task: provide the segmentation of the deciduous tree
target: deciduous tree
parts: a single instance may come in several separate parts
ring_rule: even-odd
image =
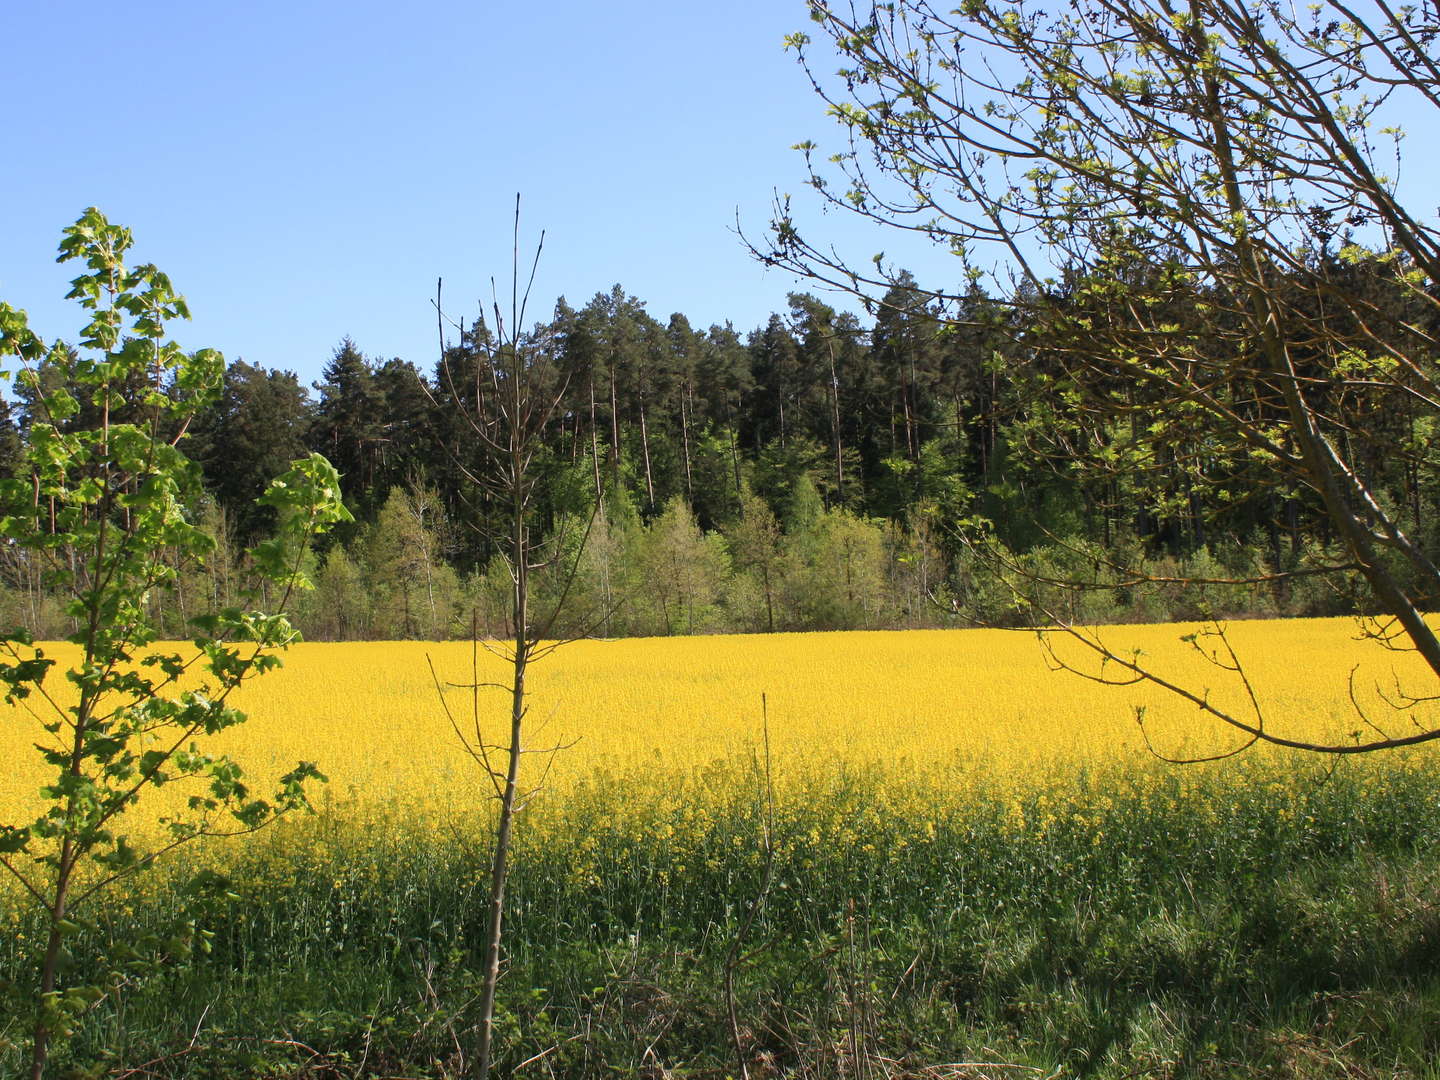
[[[961,289],[935,296],[953,305],[999,261],[1016,280],[999,290],[1023,308],[1024,346],[1044,349],[1053,364],[1046,393],[1083,421],[1075,466],[1115,472],[1166,459],[1219,497],[1227,459],[1243,458],[1302,492],[1327,522],[1339,551],[1321,570],[1362,577],[1379,620],[1371,631],[1386,646],[1412,648],[1440,676],[1440,641],[1422,614],[1440,592],[1440,572],[1381,488],[1374,462],[1410,453],[1414,470],[1433,458],[1427,435],[1397,446],[1368,416],[1440,409],[1435,328],[1440,310],[1440,233],[1429,210],[1411,204],[1378,152],[1401,109],[1424,124],[1440,105],[1439,18],[1434,7],[1323,2],[1298,14],[1280,5],[1214,0],[1071,0],[1061,6],[969,0],[956,10],[920,0],[844,5],[811,0],[811,16],[841,65],[833,77],[818,70],[814,41],[802,34],[790,39],[850,140],[832,168],[815,164],[812,182],[831,202],[949,248],[959,258]],[[810,241],[782,203],[766,259],[846,288],[894,283],[882,268],[856,267]],[[1261,740],[1344,754],[1440,738],[1440,725],[1395,729],[1366,716],[1368,735],[1321,745],[1287,738],[1267,728],[1262,715],[1227,714],[1191,693],[1197,704],[1239,730],[1243,746]],[[1096,647],[1108,670],[1130,678],[1156,677],[1135,662]],[[1384,280],[1390,302],[1352,286],[1355,267]],[[1200,315],[1198,324],[1173,315],[1184,304]]]
[[[266,612],[230,608],[197,616],[193,652],[156,646],[149,595],[176,589],[185,563],[204,559],[215,543],[193,520],[201,470],[180,449],[187,423],[220,389],[224,358],[212,349],[186,354],[166,336],[166,322],[189,316],[184,300],[155,265],[126,265],[132,234],[91,208],[64,232],[59,259],[83,264],[70,293],[91,316],[75,349],[60,343],[47,349],[29,328],[24,313],[0,302],[0,356],[17,357],[34,408],[20,477],[0,484],[0,535],[38,562],[76,629],[67,640],[79,652],[61,684],[50,676],[57,661],[23,629],[0,633],[0,679],[7,699],[35,724],[36,748],[55,777],[39,794],[45,807],[31,822],[0,823],[0,863],[42,914],[43,940],[37,959],[29,1076],[41,1080],[54,1047],[69,1035],[89,1007],[156,962],[132,949],[116,952],[107,971],[67,971],[65,952],[91,898],[180,846],[208,835],[252,832],[280,814],[306,805],[305,783],[320,774],[306,762],[282,777],[270,799],[252,793],[237,762],[206,748],[208,738],[245,720],[228,698],[243,682],[279,665],[278,653],[298,637],[283,612],[294,591],[307,585],[298,568],[316,532],[345,518],[335,471],[318,454],[295,464],[263,497],[278,513],[278,534],[249,552],[257,571],[275,585],[278,604]],[[151,804],[156,788],[172,784],[190,795],[148,828],[135,828],[137,807]]]

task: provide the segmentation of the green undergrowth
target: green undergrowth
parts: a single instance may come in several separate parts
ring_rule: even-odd
[[[1298,776],[1249,767],[1076,784],[1069,802],[1000,793],[973,776],[962,799],[852,774],[777,803],[768,858],[761,785],[743,763],[673,785],[661,820],[618,777],[579,788],[560,806],[540,805],[515,859],[500,1006],[500,1065],[515,1076],[739,1076],[724,984],[729,963],[740,1048],[751,1076],[1440,1077],[1440,791],[1419,756],[1406,765],[1358,765]],[[95,911],[75,947],[74,963],[116,966],[115,992],[94,1008],[54,1075],[324,1077],[465,1075],[476,1033],[486,849],[470,832],[318,815],[216,853],[197,887],[194,864],[161,872]],[[137,940],[163,952],[178,911],[189,911],[199,949],[177,949],[161,975],[131,985],[115,958]],[[0,941],[0,978],[24,986],[36,928],[13,914]],[[12,991],[0,1039],[18,1040],[23,1004]],[[18,1047],[0,1053],[0,1074],[18,1072]],[[763,895],[759,917],[737,943],[748,906]],[[714,797],[727,769],[734,798]]]

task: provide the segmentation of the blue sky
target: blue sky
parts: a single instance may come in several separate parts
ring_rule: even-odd
[[[162,266],[188,298],[194,319],[175,333],[186,347],[214,346],[231,358],[293,370],[312,382],[342,336],[349,334],[369,356],[402,356],[428,369],[437,353],[432,293],[443,276],[448,307],[468,317],[496,279],[507,280],[513,196],[523,193],[522,232],[529,242],[547,230],[533,313],[545,317],[560,294],[577,307],[618,281],[662,321],[681,310],[699,327],[731,318],[742,333],[761,323],[799,283],[748,258],[734,232],[737,210],[747,229],[763,234],[774,189],[805,196],[803,161],[790,147],[806,137],[833,143],[837,133],[781,39],[809,24],[802,0],[734,0],[722,5],[626,0],[611,2],[273,2],[224,5],[138,1],[130,3],[12,4],[6,14],[7,59],[0,72],[11,154],[0,180],[0,297],[29,310],[32,326],[46,338],[76,335],[79,312],[61,300],[71,271],[51,261],[62,228],[91,203],[135,231],[137,256]],[[822,225],[862,258],[893,242],[832,213]],[[943,272],[943,256],[923,251],[909,266]]]
[[[676,0],[577,2],[251,0],[245,4],[77,2],[8,4],[0,99],[6,101],[7,168],[0,173],[0,298],[27,309],[42,336],[74,338],[83,320],[63,298],[72,271],[52,262],[61,229],[92,203],[136,232],[138,258],[159,264],[187,296],[195,320],[174,330],[180,342],[315,379],[341,337],[349,335],[372,357],[401,356],[428,370],[437,352],[432,299],[437,276],[446,279],[446,308],[469,319],[495,279],[508,281],[512,200],[522,192],[525,243],[548,233],[531,315],[544,319],[560,294],[577,307],[618,282],[662,321],[681,310],[699,327],[730,319],[743,334],[785,307],[786,292],[808,286],[751,260],[734,233],[737,212],[746,229],[763,236],[774,191],[793,194],[808,237],[823,237],[859,264],[880,249],[930,287],[956,287],[956,263],[924,243],[910,246],[843,213],[821,214],[793,144],[810,137],[827,153],[839,148],[840,134],[782,42],[785,33],[809,27],[804,0],[732,0],[719,6]],[[1406,145],[1406,185],[1428,210],[1438,148],[1421,121]]]

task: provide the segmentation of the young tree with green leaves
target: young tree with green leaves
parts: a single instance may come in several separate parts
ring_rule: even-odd
[[[736,574],[750,576],[763,603],[763,619],[757,628],[773,633],[777,629],[776,608],[782,594],[785,576],[790,562],[779,523],[775,515],[763,498],[747,488],[741,494],[741,516],[726,533]],[[782,608],[780,623],[784,624],[785,613]]]
[[[639,560],[642,575],[648,586],[643,599],[651,630],[664,634],[694,634],[710,629],[714,608],[730,569],[730,560],[719,534],[703,534],[684,496],[676,495],[671,498],[662,512],[649,526],[640,545]]]
[[[800,565],[791,580],[794,606],[810,628],[826,630],[870,629],[878,625],[886,597],[886,556],[883,530],[873,522],[843,509],[823,510],[810,524],[789,538]]]
[[[325,553],[315,574],[314,588],[305,599],[300,614],[301,624],[310,640],[344,641],[364,640],[373,636],[373,600],[364,575],[343,544],[335,543]]]
[[[58,341],[48,348],[29,327],[24,312],[0,302],[0,355],[19,360],[18,383],[30,391],[33,409],[26,452],[16,478],[0,483],[0,536],[43,569],[47,588],[63,598],[75,631],[66,639],[79,652],[62,679],[53,677],[56,660],[22,628],[0,633],[0,678],[7,700],[35,725],[36,747],[55,776],[39,793],[42,808],[32,821],[0,824],[0,864],[41,914],[45,936],[36,963],[28,1074],[40,1080],[52,1055],[93,1004],[118,991],[122,980],[158,961],[114,953],[111,971],[77,971],[67,967],[67,944],[77,933],[91,899],[177,848],[204,837],[254,832],[279,815],[306,806],[306,782],[321,777],[312,763],[300,763],[267,799],[249,789],[239,763],[205,749],[206,739],[245,720],[228,699],[242,683],[279,665],[278,653],[298,638],[283,612],[295,590],[307,587],[299,565],[316,533],[346,518],[334,469],[318,454],[297,462],[262,497],[279,517],[278,532],[249,551],[257,573],[273,585],[279,600],[271,611],[219,610],[196,617],[193,651],[159,645],[147,602],[150,594],[174,589],[183,564],[204,560],[214,542],[193,520],[201,473],[180,447],[190,419],[220,391],[224,358],[210,348],[187,354],[165,335],[167,321],[189,317],[184,300],[155,265],[126,266],[132,235],[91,208],[64,232],[59,259],[84,265],[69,294],[91,315],[76,349]],[[135,816],[162,784],[189,791],[182,810],[139,829]]]
[[[439,496],[429,488],[403,489],[394,488],[364,536],[363,547],[379,636],[389,638],[440,640],[449,637],[458,587],[454,572],[444,560],[444,535],[448,530]]]

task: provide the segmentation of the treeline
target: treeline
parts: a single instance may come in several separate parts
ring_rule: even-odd
[[[947,309],[903,275],[865,324],[807,294],[791,294],[789,308],[743,338],[730,324],[697,331],[681,313],[662,323],[618,286],[578,310],[563,302],[523,340],[545,390],[559,402],[542,458],[531,463],[549,549],[536,579],[542,601],[565,607],[559,630],[603,635],[860,628],[1022,621],[1026,592],[1063,579],[1089,586],[1063,599],[1080,618],[1142,620],[1221,614],[1330,613],[1354,609],[1356,598],[1302,575],[1327,557],[1328,527],[1312,496],[1268,478],[1233,446],[1209,445],[1205,429],[1145,413],[1144,386],[1122,387],[1129,409],[1098,414],[1086,402],[1116,399],[1117,387],[1081,384],[1067,359],[1082,334],[1127,317],[1088,278],[1057,290],[1074,319],[1058,333],[1052,307],[1043,330],[1026,324],[1024,296],[997,300],[975,293]],[[266,536],[273,522],[254,500],[293,457],[318,449],[338,467],[354,522],[313,555],[316,590],[304,598],[297,620],[311,638],[433,638],[507,631],[508,585],[500,510],[491,493],[466,479],[493,467],[468,421],[496,390],[489,328],[477,320],[428,372],[403,359],[370,359],[344,339],[310,392],[292,373],[236,362],[227,369],[222,396],[191,425],[183,445],[202,470],[212,503],[195,509],[216,535],[217,550],[204,567],[187,567],[161,621],[182,634],[190,597],[224,605],[245,577],[243,548]],[[1365,463],[1370,484],[1405,509],[1418,542],[1437,550],[1433,433],[1414,401],[1336,398],[1334,410],[1396,450]],[[12,556],[4,568],[8,613],[44,635],[64,631],[64,617],[46,599],[42,571]],[[1166,301],[1180,333],[1204,334],[1207,306],[1198,286],[1171,287]],[[1379,304],[1405,303],[1364,260],[1351,260],[1344,273]],[[1166,455],[1134,458],[1126,427],[1167,423]],[[12,452],[28,431],[27,395],[22,388],[0,452]],[[961,535],[983,536],[999,561],[980,560]],[[1244,402],[1261,417],[1272,402]]]

